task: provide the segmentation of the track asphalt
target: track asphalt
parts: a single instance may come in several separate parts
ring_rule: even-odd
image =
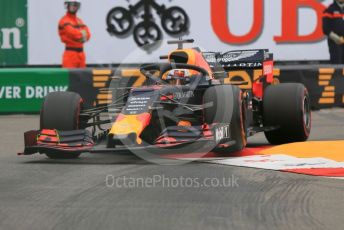
[[[120,156],[104,154],[93,155],[87,154],[76,160],[50,160],[44,155],[18,156],[15,154],[23,150],[23,131],[38,128],[39,118],[35,115],[15,115],[11,116],[0,116],[0,229],[65,229],[214,229],[342,229],[344,222],[344,180],[311,176],[267,170],[202,163],[194,163],[178,166],[164,166],[151,164],[132,156]],[[344,109],[332,109],[313,112],[312,140],[344,140]],[[249,146],[253,147],[267,144],[264,135],[260,134],[249,139]]]

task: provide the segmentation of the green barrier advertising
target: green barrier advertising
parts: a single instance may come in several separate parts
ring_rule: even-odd
[[[44,97],[50,92],[61,91],[65,91],[68,89],[69,81],[69,71],[62,69],[0,69],[0,113],[37,113],[40,109]]]
[[[17,65],[23,65],[27,64],[28,60],[28,54],[27,23],[28,25],[27,16],[27,0],[1,0],[0,3],[1,14],[0,15],[0,66]]]

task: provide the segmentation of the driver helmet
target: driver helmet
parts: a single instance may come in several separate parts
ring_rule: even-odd
[[[171,70],[167,76],[166,76],[164,80],[168,82],[172,85],[184,85],[188,83],[188,81],[189,71],[184,69],[179,69],[175,70]]]
[[[344,8],[344,0],[336,0],[337,4],[342,8]]]

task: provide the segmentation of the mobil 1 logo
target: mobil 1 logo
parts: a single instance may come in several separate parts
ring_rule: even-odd
[[[216,143],[224,143],[230,141],[230,124],[218,124],[214,126],[214,135]]]

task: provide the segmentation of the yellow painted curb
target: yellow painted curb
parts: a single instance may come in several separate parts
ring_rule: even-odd
[[[344,162],[344,141],[313,141],[309,142],[300,142],[288,144],[277,146],[263,150],[258,153],[266,155],[285,154],[296,157],[301,158],[310,158],[321,157],[329,159],[340,162]]]

